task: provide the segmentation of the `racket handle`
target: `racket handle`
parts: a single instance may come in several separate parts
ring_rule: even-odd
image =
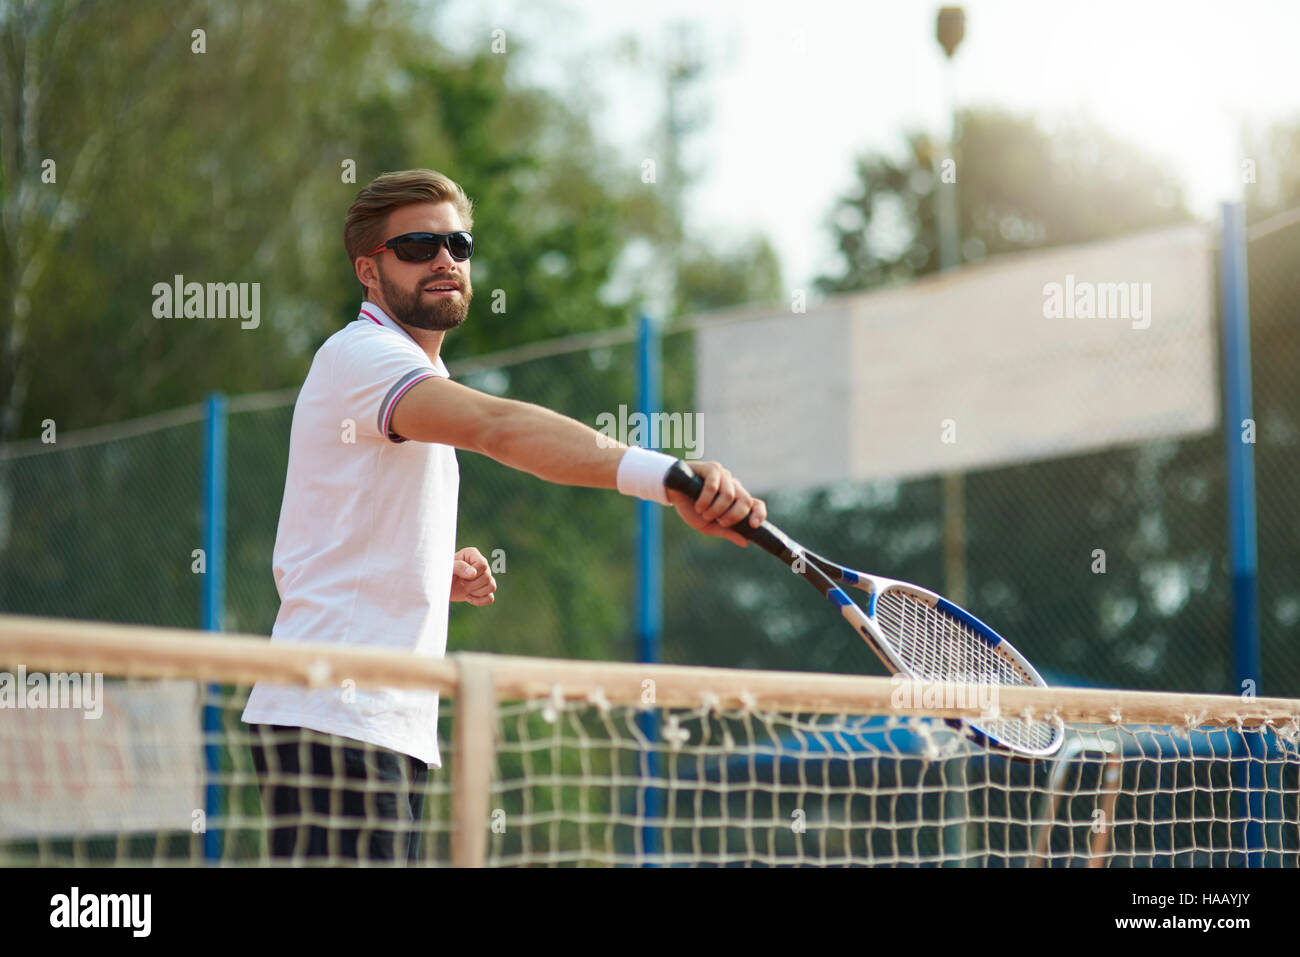
[[[793,557],[779,533],[769,522],[765,521],[757,528],[751,526],[747,519],[729,527],[745,538],[759,545],[772,554],[788,562],[787,554]],[[694,499],[698,498],[704,487],[704,480],[684,462],[678,459],[669,469],[664,478],[664,483],[667,488],[687,495]]]
[[[671,465],[664,478],[664,484],[668,489],[678,491],[689,496],[693,499],[697,499],[703,488],[703,481],[685,462],[678,460]]]
[[[756,528],[751,526],[746,519],[730,528],[779,559],[829,598],[832,591],[838,591],[835,583],[846,581],[857,582],[856,574],[807,551],[767,519]],[[665,487],[698,499],[705,483],[687,464],[679,460],[669,468],[664,479]]]

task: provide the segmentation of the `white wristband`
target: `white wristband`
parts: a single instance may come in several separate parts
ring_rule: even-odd
[[[670,467],[678,460],[674,456],[634,446],[627,449],[619,463],[616,479],[617,488],[620,493],[666,505],[670,505],[664,480]]]

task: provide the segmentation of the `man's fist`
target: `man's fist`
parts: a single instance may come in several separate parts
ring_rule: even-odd
[[[750,542],[730,527],[746,520],[751,527],[758,527],[766,518],[766,507],[763,500],[753,497],[729,471],[718,462],[690,462],[691,469],[705,482],[698,500],[693,500],[686,494],[670,489],[666,493],[682,520],[692,527],[705,534],[723,537],[745,548]]]
[[[450,600],[454,602],[467,602],[473,605],[482,606],[492,604],[497,584],[491,573],[487,559],[475,547],[467,547],[456,552],[454,556]]]

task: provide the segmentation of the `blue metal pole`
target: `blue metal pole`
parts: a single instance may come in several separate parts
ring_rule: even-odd
[[[638,541],[637,640],[638,661],[646,663],[661,662],[662,606],[662,566],[663,556],[661,507],[653,502],[637,501]],[[648,316],[640,315],[638,330],[638,354],[639,412],[645,417],[647,446],[653,444],[649,427],[660,404],[660,385],[659,338],[654,324]],[[648,785],[644,790],[644,815],[649,822],[663,817],[664,797],[662,789]],[[647,740],[653,743],[659,740],[659,712],[653,708],[638,714],[638,723]],[[656,856],[662,848],[660,827],[648,825],[642,829],[643,853]],[[651,749],[643,753],[642,776],[650,781],[658,780],[660,767],[659,753]]]
[[[202,539],[206,572],[201,579],[201,629],[220,632],[224,627],[225,541],[226,520],[227,426],[226,399],[221,393],[210,394],[206,403],[203,468]],[[205,789],[204,855],[209,864],[220,861],[222,854],[222,833],[209,825],[221,815],[223,795],[215,781],[221,766],[219,735],[222,728],[222,709],[215,703],[221,699],[220,685],[209,685],[208,700],[203,709],[204,750],[209,781]]]
[[[1258,695],[1261,675],[1257,575],[1256,506],[1253,443],[1245,440],[1245,421],[1253,418],[1247,256],[1244,209],[1241,203],[1223,203],[1222,256],[1223,377],[1225,394],[1225,419],[1228,521],[1232,578],[1234,655],[1238,693],[1249,687]],[[1243,794],[1244,842],[1248,866],[1259,866],[1262,860],[1264,783],[1262,757],[1266,743],[1258,736],[1245,738],[1247,760],[1238,769],[1238,784]]]

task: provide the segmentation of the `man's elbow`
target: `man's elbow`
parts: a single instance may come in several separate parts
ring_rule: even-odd
[[[504,462],[509,450],[516,445],[516,431],[515,424],[508,412],[497,412],[486,417],[473,431],[469,439],[473,446],[472,450],[500,462]]]

